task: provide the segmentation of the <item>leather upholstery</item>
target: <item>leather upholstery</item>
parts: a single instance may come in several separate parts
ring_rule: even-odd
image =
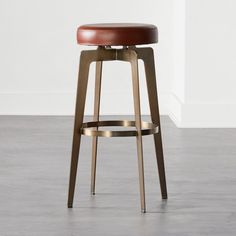
[[[80,26],[77,31],[77,40],[78,44],[86,45],[101,46],[119,46],[117,45],[126,46],[130,46],[135,45],[146,44],[157,43],[158,39],[158,31],[156,25],[147,24],[125,23],[106,23],[102,24],[89,24]]]

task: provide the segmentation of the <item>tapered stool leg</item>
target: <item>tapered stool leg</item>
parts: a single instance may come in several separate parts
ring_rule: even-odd
[[[139,84],[138,69],[138,62],[137,55],[134,50],[133,52],[132,50],[131,57],[132,76],[133,92],[134,105],[135,115],[135,119],[136,127],[138,134],[136,138],[137,142],[138,165],[139,171],[139,180],[140,188],[141,204],[141,208],[142,212],[146,212],[145,193],[144,173],[143,152],[143,148],[141,130],[141,119],[140,98]]]
[[[79,131],[83,121],[85,103],[87,87],[88,80],[89,66],[90,62],[88,61],[86,57],[86,53],[81,52],[80,62],[77,91],[76,106],[74,125],[73,141],[72,148],[71,163],[70,172],[69,189],[68,198],[68,208],[72,208],[73,206],[73,202],[76,179],[78,162],[78,160],[80,147],[81,135]]]
[[[95,86],[94,105],[94,118],[93,116],[94,121],[99,121],[100,105],[101,86],[102,68],[102,61],[98,61],[97,63],[96,61],[96,69]],[[98,137],[96,136],[94,136],[92,142],[92,157],[91,176],[91,194],[95,195],[95,190],[96,172],[97,154]],[[96,130],[98,129],[96,126]]]
[[[156,80],[155,67],[153,49],[151,48],[146,48],[144,49],[140,49],[140,55],[142,58],[144,62],[146,77],[148,93],[152,122],[159,125],[159,132],[155,134],[154,135],[154,140],[155,146],[156,156],[158,167],[160,184],[162,196],[163,200],[168,198],[167,191],[166,182],[165,171],[164,160],[163,149],[161,131],[161,127],[159,109],[158,100],[157,89]]]

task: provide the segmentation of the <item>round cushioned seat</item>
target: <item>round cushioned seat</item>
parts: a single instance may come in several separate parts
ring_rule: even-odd
[[[78,44],[86,45],[99,46],[130,46],[134,45],[147,44],[156,43],[158,40],[158,31],[156,25],[146,24],[124,23],[104,23],[102,24],[89,24],[80,26],[77,31],[77,40]]]

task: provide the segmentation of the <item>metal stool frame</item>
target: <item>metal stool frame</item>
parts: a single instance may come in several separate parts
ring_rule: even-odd
[[[73,139],[70,174],[68,201],[68,208],[73,208],[73,202],[76,179],[79,154],[81,138],[81,135],[93,136],[92,147],[91,190],[91,194],[95,194],[96,167],[97,155],[97,150],[98,136],[103,137],[136,136],[137,142],[138,165],[139,171],[140,197],[141,199],[141,208],[142,212],[146,212],[144,175],[143,152],[142,135],[153,135],[155,147],[157,164],[158,168],[161,192],[163,199],[167,199],[167,193],[163,152],[161,132],[160,118],[158,100],[153,50],[151,47],[143,48],[138,48],[134,46],[124,47],[121,49],[117,49],[109,47],[99,46],[97,50],[81,51],[80,61],[77,92]],[[128,61],[131,65],[134,103],[135,113],[135,121],[99,121],[102,71],[102,65],[104,61],[114,61],[112,60]],[[145,69],[146,79],[149,101],[152,123],[144,122],[141,119],[139,82],[138,69],[138,61],[139,59],[143,60]],[[83,123],[84,112],[90,64],[96,61],[95,95],[94,100],[94,113],[93,122]],[[136,127],[136,130],[114,131],[107,131],[97,130],[101,126],[121,126],[128,127],[132,126]]]

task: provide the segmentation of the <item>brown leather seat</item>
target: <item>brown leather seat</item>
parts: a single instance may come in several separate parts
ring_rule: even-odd
[[[158,40],[158,31],[155,25],[146,24],[124,23],[106,23],[104,24],[89,24],[80,26],[77,31],[77,40],[78,44],[86,45],[101,46],[117,46],[119,45],[126,46],[156,43]]]

